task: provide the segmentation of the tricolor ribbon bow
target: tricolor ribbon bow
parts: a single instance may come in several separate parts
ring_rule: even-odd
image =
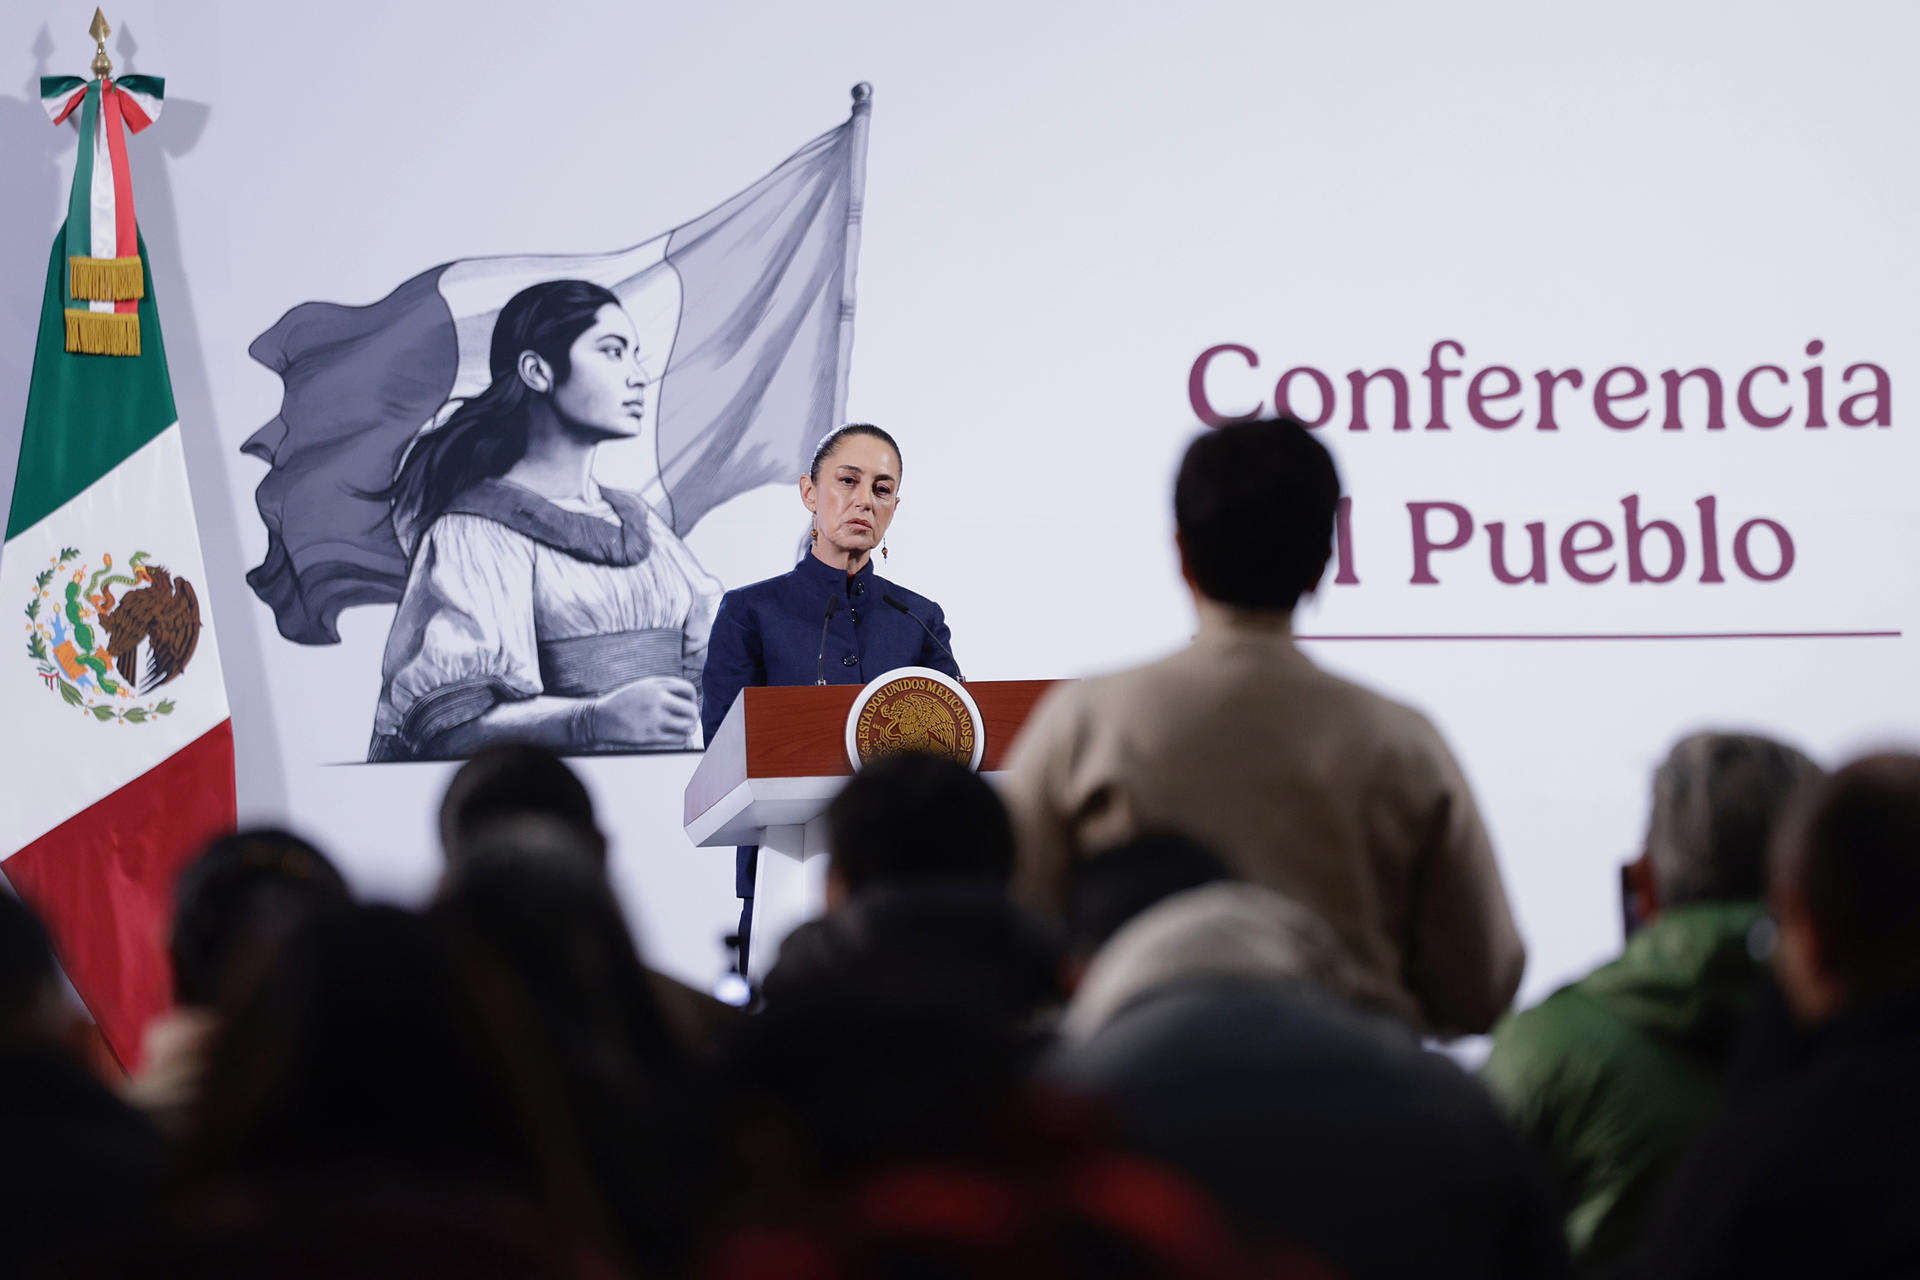
[[[157,76],[132,75],[86,81],[74,76],[41,78],[42,105],[57,126],[79,109],[81,141],[64,232],[68,266],[65,283],[66,350],[77,353],[137,356],[140,350],[138,303],[148,289],[135,216],[125,134],[142,130],[160,115],[165,81]]]

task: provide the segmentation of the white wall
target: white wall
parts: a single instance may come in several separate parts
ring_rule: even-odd
[[[1917,627],[1915,439],[1902,415],[1915,375],[1917,82],[1907,72],[1920,14],[1909,4],[1628,4],[1587,11],[1516,4],[978,4],[462,5],[125,0],[109,13],[118,68],[167,76],[167,114],[132,145],[135,187],[180,403],[235,716],[243,815],[309,829],[373,892],[412,897],[432,881],[431,814],[444,766],[361,767],[389,609],[349,611],[338,649],[288,645],[241,580],[266,546],[251,494],[264,469],[236,446],[278,410],[279,381],[245,354],[250,341],[299,301],[369,302],[432,263],[479,254],[614,250],[673,227],[736,191],[845,115],[850,84],[876,85],[850,413],[898,432],[910,467],[888,573],[943,602],[972,677],[1073,676],[1165,651],[1191,626],[1169,553],[1169,471],[1194,423],[1187,373],[1204,347],[1236,341],[1260,353],[1259,375],[1223,361],[1209,380],[1224,408],[1250,404],[1289,365],[1420,371],[1435,339],[1463,341],[1466,366],[1601,370],[1784,365],[1798,378],[1809,339],[1825,340],[1831,418],[1846,363],[1884,365],[1894,385],[1892,428],[1760,431],[1734,419],[1724,431],[1607,430],[1571,396],[1559,431],[1325,432],[1354,492],[1361,586],[1329,589],[1300,625],[1322,633],[1905,630]],[[1445,727],[1480,790],[1533,953],[1525,994],[1538,996],[1617,945],[1614,866],[1638,848],[1647,771],[1675,734],[1704,725],[1751,726],[1792,737],[1825,759],[1915,734],[1915,642],[1899,640],[1316,644],[1315,658],[1421,705]],[[1447,500],[1508,524],[1618,519],[1626,493],[1669,515],[1715,494],[1725,543],[1739,521],[1765,514],[1791,529],[1798,558],[1784,580],[1669,583],[1492,582],[1483,542],[1443,560],[1440,585],[1410,586],[1406,501]],[[32,77],[84,71],[92,3],[19,0],[0,14],[0,480],[10,475],[49,240],[63,209],[75,141],[39,114]],[[652,952],[689,979],[710,980],[732,911],[730,854],[686,848],[677,820],[692,757],[591,761],[585,768],[619,835],[619,883]],[[730,586],[782,569],[801,523],[791,495],[764,489],[711,515],[690,542]]]

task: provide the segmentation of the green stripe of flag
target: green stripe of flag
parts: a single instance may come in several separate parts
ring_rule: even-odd
[[[117,78],[116,83],[129,93],[142,94],[158,99],[164,99],[164,77],[134,74]]]
[[[75,91],[83,87],[88,81],[76,76],[42,76],[40,80],[40,95],[43,103],[52,102],[64,104]]]
[[[64,285],[68,254],[67,228],[54,239],[36,348],[18,467],[5,534],[9,541],[79,494],[176,421],[177,417],[155,305],[153,282],[143,238],[138,243],[146,291],[138,306],[141,330],[141,354],[135,358],[68,353],[65,347]],[[91,147],[83,142],[83,163]]]
[[[66,243],[72,256],[94,256],[91,241],[91,194],[94,148],[101,98],[98,82],[89,86],[81,109],[80,138],[65,230]],[[61,292],[64,305],[75,305],[68,279],[63,275]]]

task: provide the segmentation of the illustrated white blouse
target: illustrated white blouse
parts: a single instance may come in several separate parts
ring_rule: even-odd
[[[414,551],[407,585],[388,637],[369,760],[439,759],[436,739],[499,704],[541,695],[592,697],[645,676],[677,675],[699,685],[721,584],[704,571],[668,525],[637,494],[597,489],[588,502],[555,503],[507,481],[491,479],[462,494],[431,526]]]

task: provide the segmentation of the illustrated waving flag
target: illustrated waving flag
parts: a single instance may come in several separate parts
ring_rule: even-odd
[[[282,411],[243,446],[271,467],[255,496],[269,539],[266,559],[247,578],[288,639],[307,644],[338,643],[337,616],[350,605],[399,601],[409,568],[384,491],[410,443],[487,385],[490,336],[501,307],[520,290],[545,280],[584,279],[613,290],[633,319],[659,389],[647,399],[656,456],[639,484],[676,533],[685,534],[710,508],[751,487],[796,479],[815,444],[844,414],[870,89],[862,84],[848,122],[811,142],[762,179],[694,221],[626,250],[601,255],[479,258],[446,263],[409,279],[380,301],[360,308],[313,301],[296,307],[253,343],[249,352],[284,381]]]
[[[41,95],[56,124],[78,114],[81,142],[68,218],[53,242],[16,479],[0,559],[0,601],[21,624],[0,664],[0,849],[5,877],[46,922],[65,970],[122,1064],[136,1064],[142,1028],[171,1001],[165,942],[174,878],[185,861],[235,818],[233,751],[227,699],[206,601],[206,579],[146,251],[137,231],[125,138],[158,118],[163,84],[151,76],[112,80],[109,68],[93,81],[47,77]]]

